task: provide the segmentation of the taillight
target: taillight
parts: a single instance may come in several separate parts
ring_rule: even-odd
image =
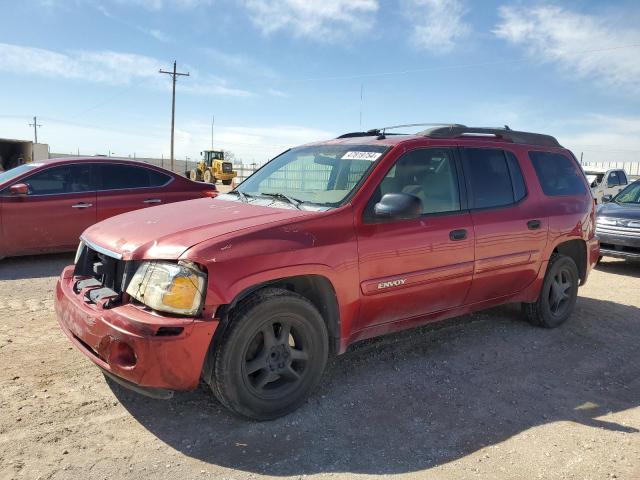
[[[212,190],[208,189],[210,190],[203,190],[201,193],[203,197],[215,198],[218,194],[219,192],[216,190]]]

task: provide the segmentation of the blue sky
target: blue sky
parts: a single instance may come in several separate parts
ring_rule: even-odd
[[[169,69],[176,58],[179,71],[188,71],[192,76],[179,79],[176,122],[176,158],[196,158],[210,143],[211,116],[215,114],[214,145],[232,151],[245,162],[262,162],[288,147],[360,129],[360,92],[363,87],[362,128],[419,122],[456,122],[472,125],[509,127],[550,133],[586,160],[640,160],[640,3],[634,0],[605,2],[581,0],[558,2],[471,0],[57,0],[28,1],[0,0],[0,137],[31,138],[30,117],[38,114],[40,140],[49,143],[52,151],[147,156],[169,155],[170,77],[157,73],[159,68]]]

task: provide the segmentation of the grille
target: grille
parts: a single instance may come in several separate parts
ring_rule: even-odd
[[[73,286],[77,294],[86,289],[85,300],[90,303],[96,303],[103,302],[106,309],[120,304],[122,300],[122,293],[125,291],[132,274],[132,270],[137,267],[136,262],[126,262],[88,246],[83,242],[75,265],[74,276],[81,278]]]
[[[610,219],[604,220],[605,221],[598,219],[596,226],[596,234],[615,235],[625,237],[636,237],[640,238],[640,221],[636,220]]]
[[[228,162],[223,162],[222,165],[222,169],[223,173],[231,173],[232,171],[232,163]]]

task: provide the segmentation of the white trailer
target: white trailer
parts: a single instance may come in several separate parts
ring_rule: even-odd
[[[0,139],[0,171],[7,170],[23,163],[40,161],[49,158],[49,148],[47,144],[34,143],[28,140]]]

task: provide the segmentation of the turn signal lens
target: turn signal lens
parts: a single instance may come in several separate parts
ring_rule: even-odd
[[[194,275],[189,276],[182,276],[174,278],[166,293],[165,292],[162,298],[162,303],[167,306],[176,309],[191,309],[194,303],[194,299],[198,298],[199,293],[197,287],[199,278]]]

